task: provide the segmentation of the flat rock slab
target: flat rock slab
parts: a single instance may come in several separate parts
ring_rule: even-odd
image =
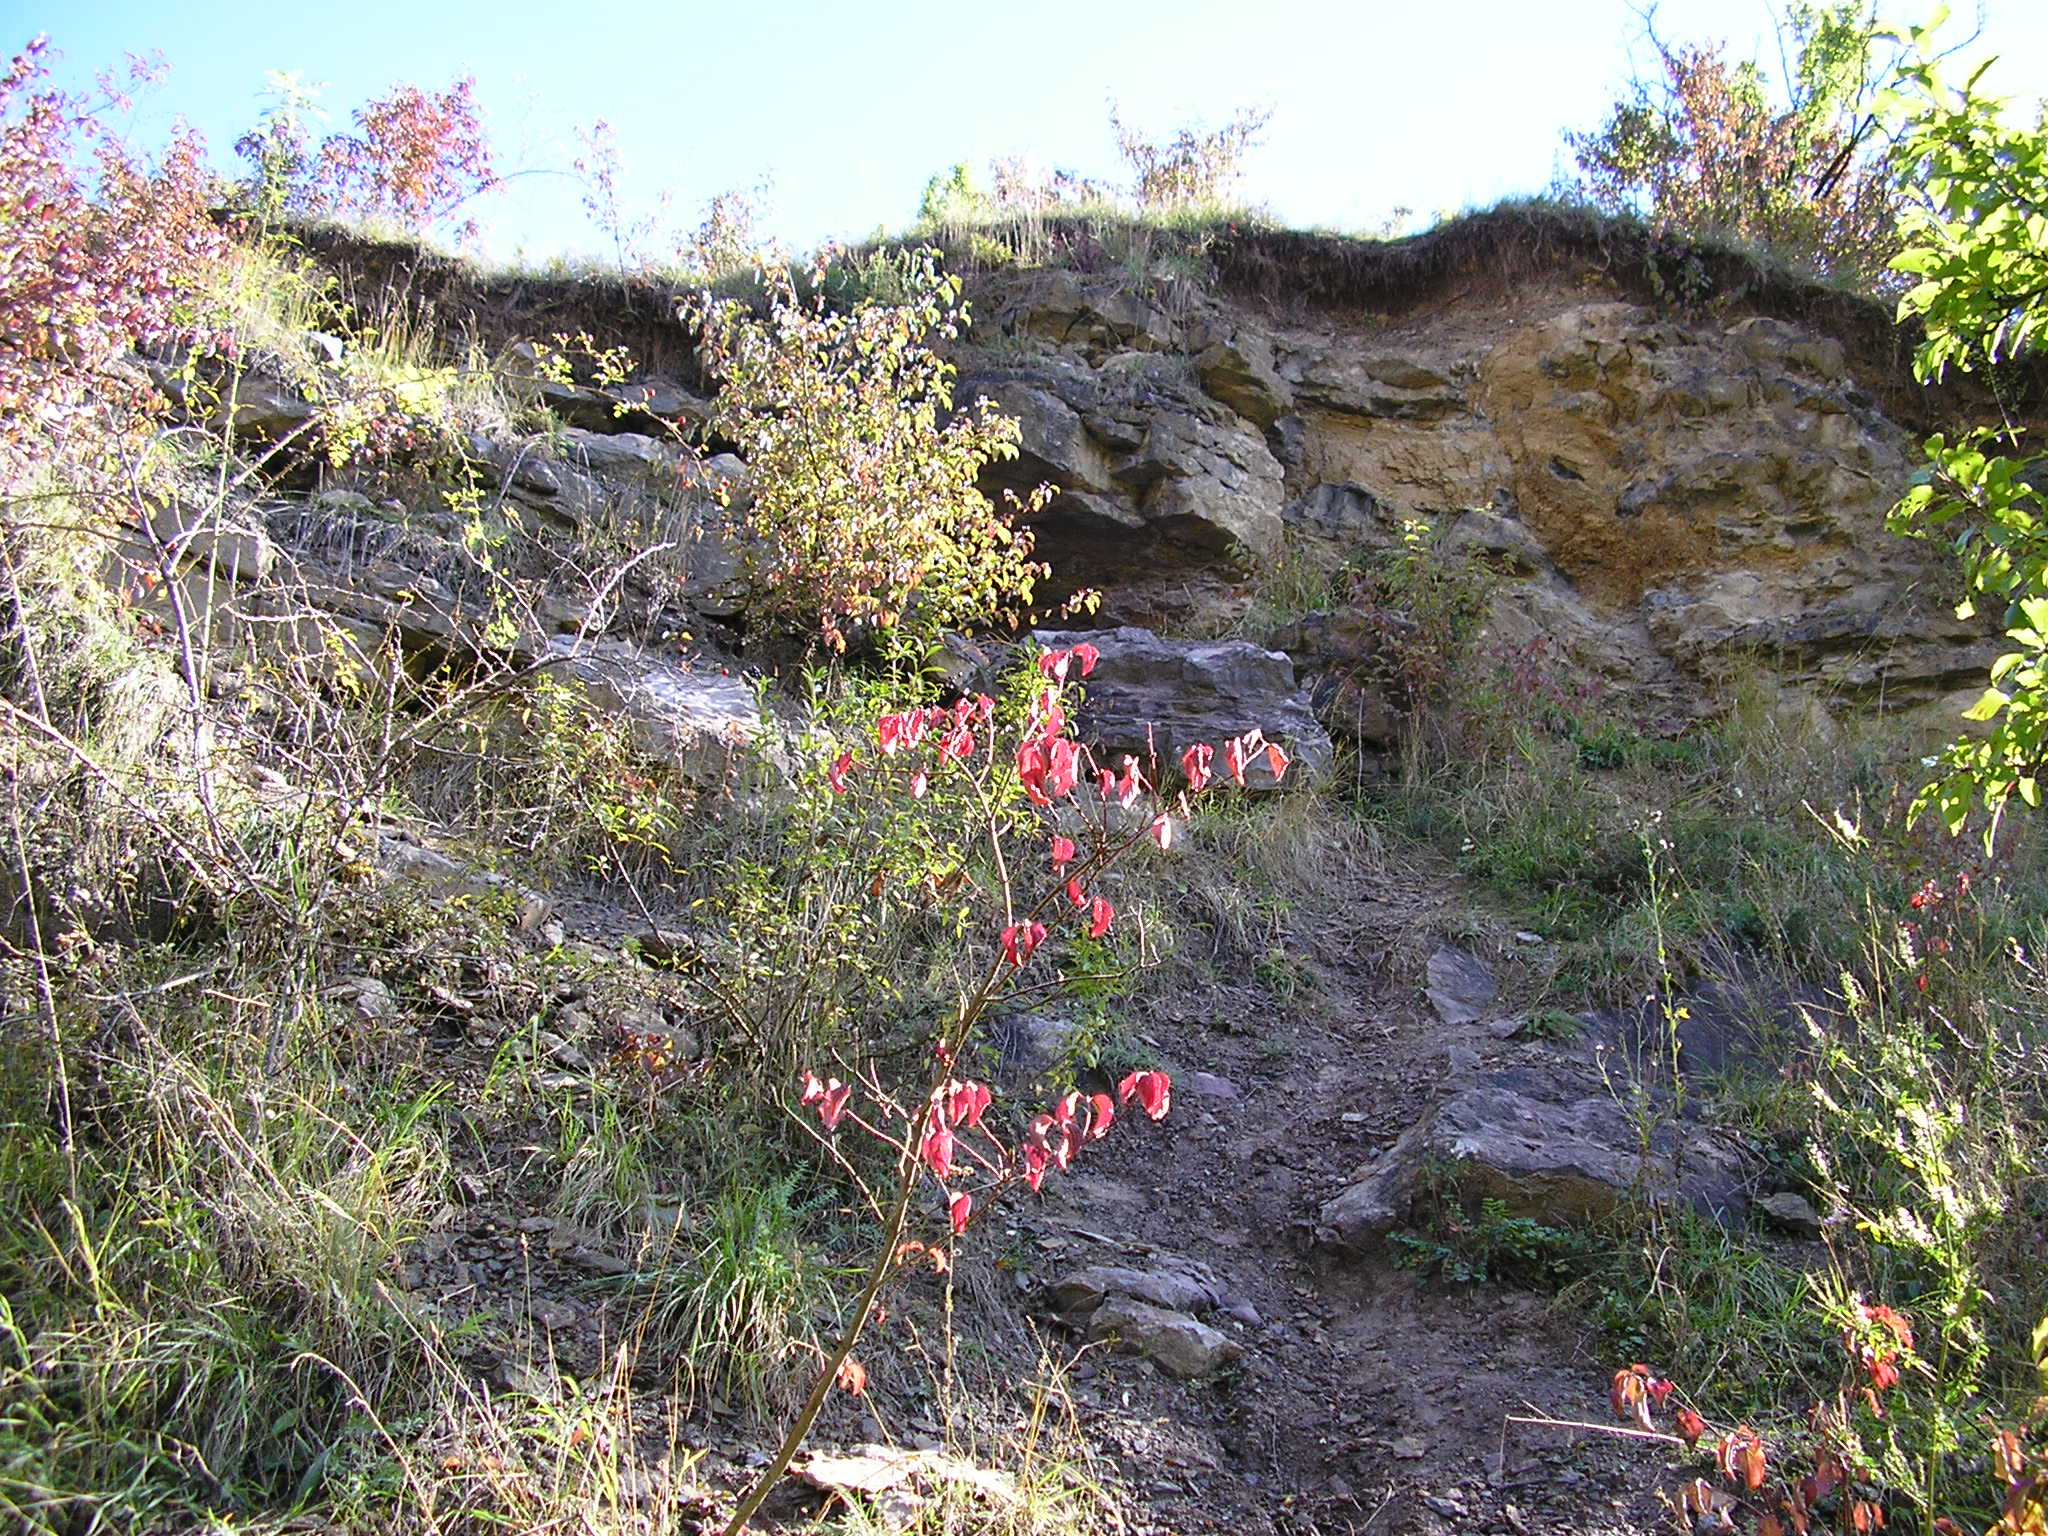
[[[1478,1071],[1453,1079],[1444,1094],[1369,1172],[1322,1207],[1318,1240],[1339,1250],[1364,1253],[1408,1217],[1427,1175],[1464,1200],[1500,1199],[1512,1213],[1556,1224],[1595,1221],[1632,1196],[1667,1202],[1681,1200],[1712,1217],[1740,1214],[1746,1203],[1740,1155],[1725,1140],[1653,1097],[1643,1106],[1622,1102],[1599,1083],[1553,1066]]]
[[[1163,1257],[1144,1268],[1104,1265],[1090,1266],[1063,1277],[1051,1287],[1054,1303],[1069,1322],[1078,1323],[1091,1316],[1113,1297],[1139,1301],[1164,1310],[1189,1313],[1207,1312],[1223,1305],[1226,1294],[1216,1278],[1205,1266]]]
[[[692,669],[625,642],[606,640],[577,645],[571,636],[554,636],[547,649],[563,663],[557,673],[572,679],[593,702],[624,717],[641,749],[653,757],[673,759],[686,778],[706,786],[723,784],[735,753],[758,742],[767,729],[753,687],[744,679],[706,668]]]
[[[1091,1314],[1087,1336],[1092,1340],[1115,1339],[1122,1349],[1151,1359],[1167,1375],[1183,1380],[1192,1380],[1212,1373],[1242,1356],[1243,1347],[1215,1329],[1182,1312],[1164,1309],[1128,1297],[1116,1296],[1106,1300]]]
[[[1444,1023],[1455,1026],[1477,1022],[1489,1015],[1490,1006],[1499,991],[1495,975],[1484,961],[1464,950],[1444,944],[1428,960],[1426,970],[1426,994],[1430,1003]]]
[[[1755,1202],[1755,1211],[1770,1226],[1800,1238],[1818,1240],[1824,1236],[1825,1226],[1822,1216],[1805,1197],[1795,1192],[1786,1191],[1764,1196]]]

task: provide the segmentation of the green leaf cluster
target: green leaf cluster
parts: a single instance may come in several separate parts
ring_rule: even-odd
[[[2048,313],[2048,119],[2037,114],[2031,126],[2017,121],[2006,103],[1979,93],[1982,67],[1958,87],[1948,86],[1928,42],[1932,26],[1904,34],[1917,56],[1901,70],[1895,105],[1900,114],[1899,147],[1914,194],[1900,221],[1905,247],[1893,266],[1918,280],[1900,299],[1899,318],[1923,327],[1914,365],[1921,380],[1940,379],[1950,368],[1982,375],[2001,401],[1998,421],[1957,435],[1937,434],[1926,443],[1927,470],[1891,513],[1895,531],[1948,540],[1962,561],[1968,590],[1958,615],[1971,616],[1982,600],[1997,604],[2010,650],[1992,664],[1988,687],[1965,716],[1988,730],[1954,743],[1940,759],[1937,777],[1916,801],[1915,814],[1931,808],[1954,833],[1979,809],[1990,812],[1992,830],[2011,799],[2038,805],[2048,709],[2048,455],[2028,451],[2019,425],[1999,394],[2002,366],[2029,355]]]
[[[743,512],[750,621],[774,628],[810,629],[839,651],[856,635],[882,638],[890,651],[919,655],[942,631],[1022,618],[1045,568],[1031,558],[1032,539],[1016,519],[1043,499],[999,509],[976,486],[984,465],[1017,456],[1021,429],[984,399],[955,412],[951,394],[954,371],[935,348],[969,323],[957,276],[941,271],[938,252],[926,250],[898,261],[893,299],[835,311],[828,297],[829,258],[821,257],[802,281],[784,265],[765,270],[766,316],[744,302],[703,295],[693,307],[708,364],[721,383],[710,431],[735,443],[751,470],[752,499]]]

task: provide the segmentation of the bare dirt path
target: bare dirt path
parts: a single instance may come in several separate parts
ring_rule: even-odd
[[[1656,1452],[1609,1437],[1508,1424],[1508,1415],[1600,1420],[1611,1362],[1573,1299],[1489,1286],[1449,1287],[1387,1262],[1338,1259],[1313,1244],[1317,1210],[1417,1117],[1454,1051],[1509,1062],[1543,1044],[1496,1040],[1482,1025],[1447,1028],[1425,1002],[1417,965],[1403,957],[1442,915],[1429,887],[1398,891],[1361,872],[1337,923],[1292,936],[1312,969],[1314,1001],[1279,1008],[1257,987],[1215,989],[1154,1010],[1143,1031],[1177,1072],[1175,1110],[1165,1124],[1110,1138],[1020,1223],[1036,1244],[1035,1272],[1049,1283],[1073,1265],[1194,1260],[1214,1273],[1230,1305],[1209,1318],[1246,1353],[1215,1381],[1179,1383],[1132,1356],[1092,1352],[1076,1373],[1084,1419],[1114,1447],[1160,1531],[1627,1533],[1656,1523]]]

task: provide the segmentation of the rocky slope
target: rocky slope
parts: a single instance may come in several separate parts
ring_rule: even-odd
[[[1677,725],[1711,711],[1737,676],[1764,676],[1816,714],[1882,709],[1942,730],[1996,648],[1988,632],[1953,619],[1954,575],[1939,552],[1884,530],[1932,413],[1871,308],[1820,291],[1716,279],[1687,306],[1658,297],[1659,267],[1595,239],[1502,244],[1502,227],[1471,220],[1365,264],[1354,248],[1224,237],[1199,276],[1187,262],[996,269],[969,285],[979,324],[956,353],[960,396],[987,395],[1022,422],[1024,451],[987,488],[1059,487],[1036,530],[1059,585],[1103,590],[1085,731],[1110,753],[1270,729],[1309,777],[1336,762],[1314,683],[1371,659],[1376,616],[1340,610],[1273,617],[1259,590],[1282,563],[1330,567],[1394,547],[1415,520],[1494,568],[1493,638],[1546,652],[1602,684],[1620,712]],[[1651,1512],[1607,1457],[1550,1428],[1507,1439],[1501,1410],[1516,1401],[1568,1420],[1598,1405],[1603,1362],[1573,1358],[1574,1333],[1525,1297],[1478,1305],[1424,1291],[1386,1260],[1440,1171],[1518,1215],[1595,1214],[1645,1186],[1732,1221],[1756,1189],[1739,1151],[1657,1102],[1654,1138],[1618,1109],[1607,1064],[1641,1048],[1640,1023],[1586,1014],[1569,1049],[1528,1028],[1527,1001],[1556,968],[1543,934],[1493,935],[1489,959],[1455,943],[1454,877],[1436,869],[1410,887],[1350,857],[1263,951],[1214,956],[1214,974],[1134,1021],[1181,1081],[1186,1117],[1155,1140],[1131,1143],[1015,1223],[1016,1254],[979,1276],[982,1325],[1006,1367],[1024,1359],[1021,1306],[1075,1348],[1078,1415],[1164,1530],[1396,1529],[1601,1531],[1640,1528]],[[511,283],[332,244],[323,253],[361,285],[393,283],[475,338],[558,424],[544,434],[480,430],[466,446],[488,511],[517,510],[521,529],[481,579],[474,530],[458,517],[319,483],[254,497],[214,524],[167,506],[137,537],[190,556],[190,604],[230,631],[291,637],[309,604],[336,666],[369,670],[389,646],[443,664],[481,634],[502,659],[546,659],[700,786],[723,782],[731,754],[776,739],[752,688],[727,517],[745,502],[747,467],[693,432],[705,409],[687,336],[644,289]],[[541,1131],[481,1159],[470,1209],[442,1213],[397,1280],[422,1305],[499,1318],[471,1363],[509,1393],[555,1393],[536,1361],[584,1375],[608,1356],[629,1309],[601,1285],[659,1265],[658,1212],[585,1215],[503,1173]],[[549,1092],[589,1095],[617,1038],[655,1039],[690,1068],[714,1053],[650,981],[652,943],[699,920],[692,907],[623,913],[519,889],[520,928],[543,953],[581,946],[593,975],[634,985],[460,1004],[414,1020],[367,974],[348,994],[361,1014],[416,1023],[439,1076],[485,1089],[515,1040]],[[535,378],[520,345],[566,328],[634,348],[646,371],[621,387]],[[700,1475],[724,1499],[760,1460],[756,1429],[646,1424],[649,1442],[711,1451]],[[289,390],[256,378],[227,409],[244,437],[287,444],[310,412]],[[379,863],[462,882],[457,861],[390,844]],[[825,1430],[848,1444],[888,1429],[844,1404]],[[1260,966],[1287,969],[1320,1006],[1287,1002]],[[1688,1179],[1658,1183],[1685,1143],[1695,1154]],[[1004,1021],[1010,1036],[1061,1031],[1044,1019]]]
[[[988,490],[1058,487],[1036,530],[1058,588],[1102,591],[1100,622],[1189,638],[1231,634],[1281,649],[1311,678],[1354,670],[1375,644],[1371,624],[1342,610],[1277,624],[1252,596],[1279,561],[1324,569],[1391,547],[1414,519],[1499,572],[1491,638],[1572,665],[1637,717],[1676,724],[1716,709],[1731,678],[1760,675],[1824,711],[1906,711],[1932,732],[1947,731],[1997,648],[1988,628],[1954,618],[1955,572],[1943,550],[1888,533],[1884,516],[1914,472],[1917,440],[1959,404],[1916,386],[1883,307],[1702,250],[1668,251],[1643,236],[1549,214],[1503,209],[1393,244],[1219,231],[1205,251],[1117,263],[1080,235],[1062,247],[1067,264],[984,270],[967,284],[977,324],[956,351],[959,399],[988,396],[1022,423],[1023,455],[990,471]],[[686,582],[667,610],[644,581],[613,595],[594,627],[559,572],[537,614],[541,631],[738,638],[711,485],[744,483],[744,465],[671,440],[695,432],[705,410],[689,337],[660,292],[628,283],[488,278],[412,249],[355,242],[328,232],[308,242],[351,291],[395,293],[488,352],[564,424],[548,441],[476,441],[502,498],[558,532],[678,540]],[[530,342],[568,329],[633,351],[645,373],[620,387],[532,379]]]

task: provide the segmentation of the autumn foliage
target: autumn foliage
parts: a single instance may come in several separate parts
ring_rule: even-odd
[[[497,181],[472,79],[464,76],[443,92],[431,92],[412,84],[399,84],[354,112],[355,132],[330,136],[320,148],[316,191],[325,211],[352,218],[389,218],[410,231],[428,230],[448,220]],[[467,220],[458,230],[458,236],[475,231]]]
[[[1929,1374],[1916,1354],[1913,1325],[1904,1312],[1852,1298],[1840,1337],[1848,1366],[1835,1399],[1814,1405],[1798,1442],[1775,1451],[1750,1423],[1718,1430],[1678,1395],[1675,1385],[1639,1362],[1613,1372],[1609,1396],[1614,1412],[1646,1434],[1657,1434],[1658,1415],[1669,1409],[1677,1442],[1708,1457],[1714,1477],[1694,1476],[1665,1497],[1680,1530],[1750,1531],[1757,1536],[1803,1536],[1822,1531],[1874,1532],[1888,1529],[1888,1509],[1911,1494],[1893,1481],[1898,1463],[1886,1455],[1881,1432],[1898,1420],[1892,1398],[1911,1373]],[[1999,1484],[2000,1514],[1985,1536],[2048,1536],[2048,1445],[2029,1450],[2030,1425],[2018,1429],[1986,1420],[1985,1432],[1990,1464]],[[1925,1529],[1952,1536],[1965,1529],[1952,1518],[1923,1509],[1915,1512]]]
[[[190,336],[203,328],[198,302],[208,272],[225,251],[225,236],[209,215],[214,190],[198,137],[179,125],[156,165],[147,165],[99,124],[98,111],[121,101],[122,84],[104,79],[99,101],[56,89],[48,81],[46,39],[38,38],[14,58],[0,82],[0,481],[64,444],[123,436],[148,420],[154,396],[115,364],[136,339]],[[138,70],[127,86],[146,82],[148,70]]]
[[[1899,185],[1867,104],[1877,72],[1872,29],[1856,6],[1794,7],[1790,20],[1790,78],[1775,101],[1757,65],[1730,60],[1720,46],[1655,42],[1657,72],[1613,108],[1599,131],[1566,135],[1592,202],[1611,211],[1640,213],[1659,226],[1691,235],[1712,234],[1753,241],[1835,276],[1878,287],[1892,282],[1887,265],[1898,248]]]
[[[1068,688],[1093,673],[1101,656],[1085,643],[1044,653],[1021,721],[1008,725],[999,704],[986,694],[875,715],[867,742],[840,748],[822,770],[829,797],[876,795],[915,804],[937,803],[982,824],[969,830],[983,846],[1000,902],[1000,920],[987,922],[965,869],[919,885],[931,904],[955,906],[981,927],[979,976],[930,1046],[931,1072],[915,1090],[892,1085],[872,1068],[851,1064],[802,1070],[795,1098],[845,1173],[859,1185],[881,1226],[881,1242],[848,1326],[819,1369],[809,1397],[769,1463],[724,1529],[737,1534],[793,1457],[832,1389],[864,1394],[869,1373],[852,1354],[889,1281],[912,1268],[951,1269],[951,1246],[1000,1195],[1021,1185],[1033,1194],[1129,1113],[1160,1122],[1171,1110],[1171,1080],[1165,1071],[1140,1068],[1099,1089],[1073,1088],[1013,1124],[997,1112],[993,1090],[965,1069],[979,1025],[1050,947],[1108,935],[1117,915],[1100,882],[1117,862],[1147,842],[1165,849],[1193,810],[1192,797],[1219,781],[1206,770],[1219,753],[1238,781],[1255,756],[1279,779],[1289,767],[1287,753],[1255,731],[1223,743],[1191,745],[1183,755],[1184,788],[1168,793],[1157,765],[1128,756],[1103,765],[1073,735]],[[847,1129],[889,1151],[895,1172],[887,1187],[873,1188],[836,1142]],[[943,1218],[945,1233],[911,1234],[920,1190]],[[888,888],[890,869],[875,874],[876,891]]]

